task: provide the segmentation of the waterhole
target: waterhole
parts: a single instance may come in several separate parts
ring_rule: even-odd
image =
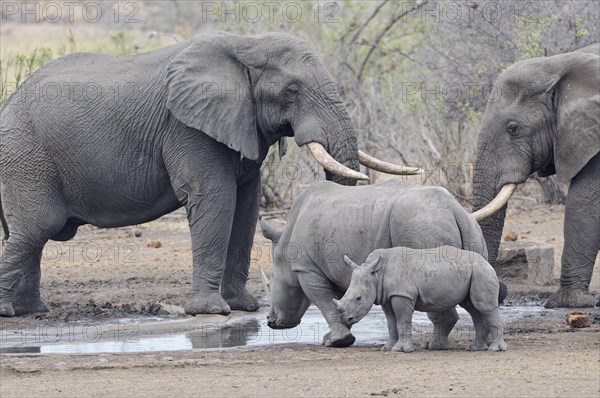
[[[227,316],[200,316],[175,321],[156,318],[147,318],[135,320],[127,319],[114,322],[92,323],[42,323],[22,328],[0,329],[0,353],[66,353],[70,354],[174,351],[196,349],[224,349],[246,346],[259,346],[295,343],[321,345],[324,336],[328,331],[327,323],[317,308],[311,306],[297,327],[284,330],[273,330],[268,327],[266,321],[266,309],[251,315],[242,312]],[[351,329],[356,339],[356,345],[375,345],[385,343],[388,335],[386,319],[380,307],[374,307],[367,316]],[[521,307],[500,307],[501,315],[505,323],[512,323],[532,317],[542,317],[550,313],[542,307],[525,306]],[[417,344],[429,339],[433,327],[425,313],[415,312],[413,318],[413,341]],[[472,321],[467,312],[459,307],[458,311],[460,318],[450,337],[466,339],[474,336]]]

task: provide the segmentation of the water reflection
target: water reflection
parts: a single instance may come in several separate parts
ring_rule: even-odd
[[[110,323],[78,325],[57,325],[45,323],[39,326],[7,330],[0,328],[0,353],[114,353],[172,351],[195,349],[216,349],[245,346],[259,346],[291,343],[312,344],[317,345],[322,343],[323,336],[329,331],[327,324],[317,307],[311,307],[297,327],[285,330],[273,330],[267,326],[264,312],[252,317],[233,318],[222,322],[199,322],[192,324],[193,330],[189,330],[190,325],[169,321],[162,322],[162,327],[153,331],[142,331],[137,324]],[[356,345],[384,344],[388,335],[386,319],[380,307],[374,307],[364,319],[351,329],[356,338]],[[545,316],[550,313],[542,307],[503,307],[501,311],[504,323],[514,323],[525,318]],[[415,312],[413,318],[413,339],[416,344],[427,341],[433,328],[425,313]],[[471,317],[461,308],[457,308],[460,318],[451,335],[451,339],[471,339],[474,335]]]

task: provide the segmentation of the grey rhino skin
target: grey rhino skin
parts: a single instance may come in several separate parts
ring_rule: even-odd
[[[423,250],[400,247],[376,250],[370,254],[363,265],[357,266],[348,256],[343,259],[353,269],[350,286],[340,301],[335,300],[343,322],[349,325],[359,322],[369,311],[373,304],[381,305],[387,320],[389,339],[382,351],[410,352],[414,350],[411,339],[412,331],[412,316],[414,311],[442,312],[454,308],[458,303],[469,312],[473,320],[476,333],[474,342],[469,346],[468,350],[506,351],[507,345],[502,338],[503,328],[498,309],[498,282],[496,274],[491,265],[479,254],[458,249],[454,247],[444,246],[436,248]],[[448,344],[444,349],[450,349]],[[428,348],[429,342],[424,345]]]
[[[446,245],[476,252],[487,259],[487,249],[478,224],[444,188],[423,186],[397,180],[392,180],[380,185],[346,187],[327,182],[316,183],[308,187],[295,201],[292,207],[284,231],[278,231],[265,221],[261,220],[263,235],[273,241],[273,269],[269,284],[271,303],[271,310],[268,316],[268,325],[272,328],[292,328],[299,324],[301,319],[311,302],[318,307],[327,321],[331,331],[325,335],[323,341],[326,346],[348,346],[356,340],[346,325],[342,323],[333,299],[341,297],[349,286],[352,270],[342,259],[345,254],[358,261],[364,261],[371,252],[377,249],[401,246],[423,249]],[[430,345],[432,349],[447,345],[447,337],[458,319],[457,311],[453,309],[428,314],[436,331]]]

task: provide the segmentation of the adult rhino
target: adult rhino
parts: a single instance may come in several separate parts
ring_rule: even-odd
[[[269,283],[271,310],[268,316],[268,325],[275,329],[292,328],[298,325],[312,301],[321,311],[330,326],[330,332],[325,335],[323,342],[326,346],[348,346],[356,340],[347,326],[343,324],[333,300],[342,297],[350,284],[352,269],[343,262],[344,254],[362,263],[373,250],[400,246],[421,249],[449,246],[475,252],[487,259],[486,244],[478,224],[444,188],[417,185],[401,181],[390,181],[380,185],[348,187],[328,182],[317,183],[308,187],[293,204],[284,231],[278,230],[264,220],[260,220],[263,235],[273,242],[273,269]],[[459,318],[456,309],[427,314],[435,326],[433,336],[428,345],[429,349],[443,349],[449,347],[448,335]]]

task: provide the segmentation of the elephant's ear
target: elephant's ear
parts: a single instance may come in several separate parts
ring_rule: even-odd
[[[225,33],[217,33],[198,36],[190,40],[190,45],[175,57],[167,67],[166,83],[167,95],[167,106],[174,116],[186,125],[199,130],[240,153],[243,157],[254,160],[258,159],[260,146],[249,69],[239,57],[238,47],[244,46],[246,50],[254,39]]]
[[[547,58],[555,70],[559,70],[558,76],[547,91],[553,95],[552,103],[556,114],[556,126],[557,136],[554,143],[554,164],[558,178],[562,181],[567,181],[573,178],[587,163],[590,159],[600,152],[600,57],[594,54],[576,52]]]

